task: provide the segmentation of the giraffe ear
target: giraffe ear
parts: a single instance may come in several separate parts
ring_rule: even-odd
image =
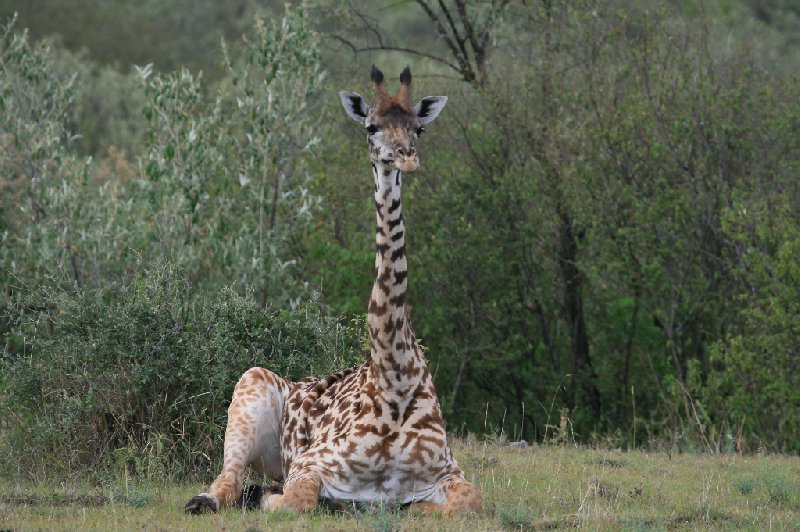
[[[430,123],[436,118],[444,107],[447,101],[447,96],[429,96],[423,98],[413,109],[423,125]]]
[[[370,107],[367,105],[362,96],[354,92],[342,91],[339,94],[342,104],[347,114],[354,120],[363,124],[370,111]]]

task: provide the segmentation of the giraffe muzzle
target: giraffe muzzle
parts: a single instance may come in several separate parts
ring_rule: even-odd
[[[403,173],[409,173],[417,171],[419,168],[419,159],[415,148],[407,149],[400,148],[395,151],[395,156],[394,163],[396,168]]]

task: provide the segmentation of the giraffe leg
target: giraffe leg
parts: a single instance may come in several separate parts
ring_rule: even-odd
[[[424,502],[416,502],[409,505],[408,512],[419,512],[427,515],[428,514],[443,513],[445,509],[444,505],[431,502],[422,501]]]
[[[424,501],[413,503],[409,506],[409,511],[418,511],[426,514],[441,513],[450,516],[476,511],[480,505],[482,500],[482,496],[479,490],[472,484],[460,478],[445,488],[446,499],[445,504],[440,504]]]
[[[463,481],[452,484],[447,491],[447,499],[445,504],[444,513],[449,516],[465,513],[476,512],[482,501],[482,495],[478,489],[472,484],[466,481]]]
[[[281,479],[281,451],[280,442],[281,418],[285,399],[291,388],[289,383],[268,370],[255,367],[245,372],[237,383],[229,409],[224,447],[223,469],[207,491],[192,498],[185,506],[186,512],[195,514],[218,511],[233,504],[241,496],[244,471],[247,466],[274,479]]]
[[[306,475],[293,481],[285,483],[282,496],[277,494],[269,496],[262,504],[263,510],[273,511],[281,509],[289,510],[303,513],[313,511],[317,506],[321,483],[316,476]]]

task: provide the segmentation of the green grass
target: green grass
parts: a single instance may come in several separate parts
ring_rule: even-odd
[[[16,479],[3,479],[0,489],[0,529],[203,530],[425,530],[527,530],[578,527],[636,530],[685,528],[692,529],[800,529],[800,458],[784,456],[718,456],[658,453],[601,451],[568,447],[530,447],[516,451],[500,445],[455,442],[454,450],[469,479],[477,483],[484,492],[485,502],[477,515],[451,520],[438,516],[427,516],[390,509],[360,510],[349,516],[319,512],[301,516],[286,513],[266,514],[259,511],[227,510],[218,515],[184,516],[182,506],[192,496],[206,489],[206,485],[124,481],[121,477],[98,486],[56,482],[34,484]]]

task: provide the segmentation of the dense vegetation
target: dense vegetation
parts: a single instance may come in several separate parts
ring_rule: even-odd
[[[416,95],[448,94],[448,107],[420,142],[423,171],[408,178],[405,198],[414,325],[426,349],[451,432],[492,432],[541,441],[568,430],[574,440],[626,448],[646,446],[726,452],[765,449],[798,453],[800,426],[800,95],[794,39],[800,15],[790,2],[529,2],[519,1],[415,3],[317,2],[285,11],[253,1],[192,3],[154,0],[135,6],[126,2],[97,2],[92,28],[82,18],[43,16],[63,3],[49,0],[33,11],[24,2],[0,1],[0,17],[19,9],[21,20],[7,19],[0,31],[0,270],[3,347],[0,362],[0,450],[24,472],[120,464],[181,474],[203,471],[220,455],[226,403],[238,374],[252,364],[265,365],[291,378],[354,364],[365,356],[360,338],[371,280],[374,224],[364,137],[338,107],[337,89],[369,93],[366,72],[373,61],[390,73],[412,63]],[[143,32],[116,45],[132,19]]]

